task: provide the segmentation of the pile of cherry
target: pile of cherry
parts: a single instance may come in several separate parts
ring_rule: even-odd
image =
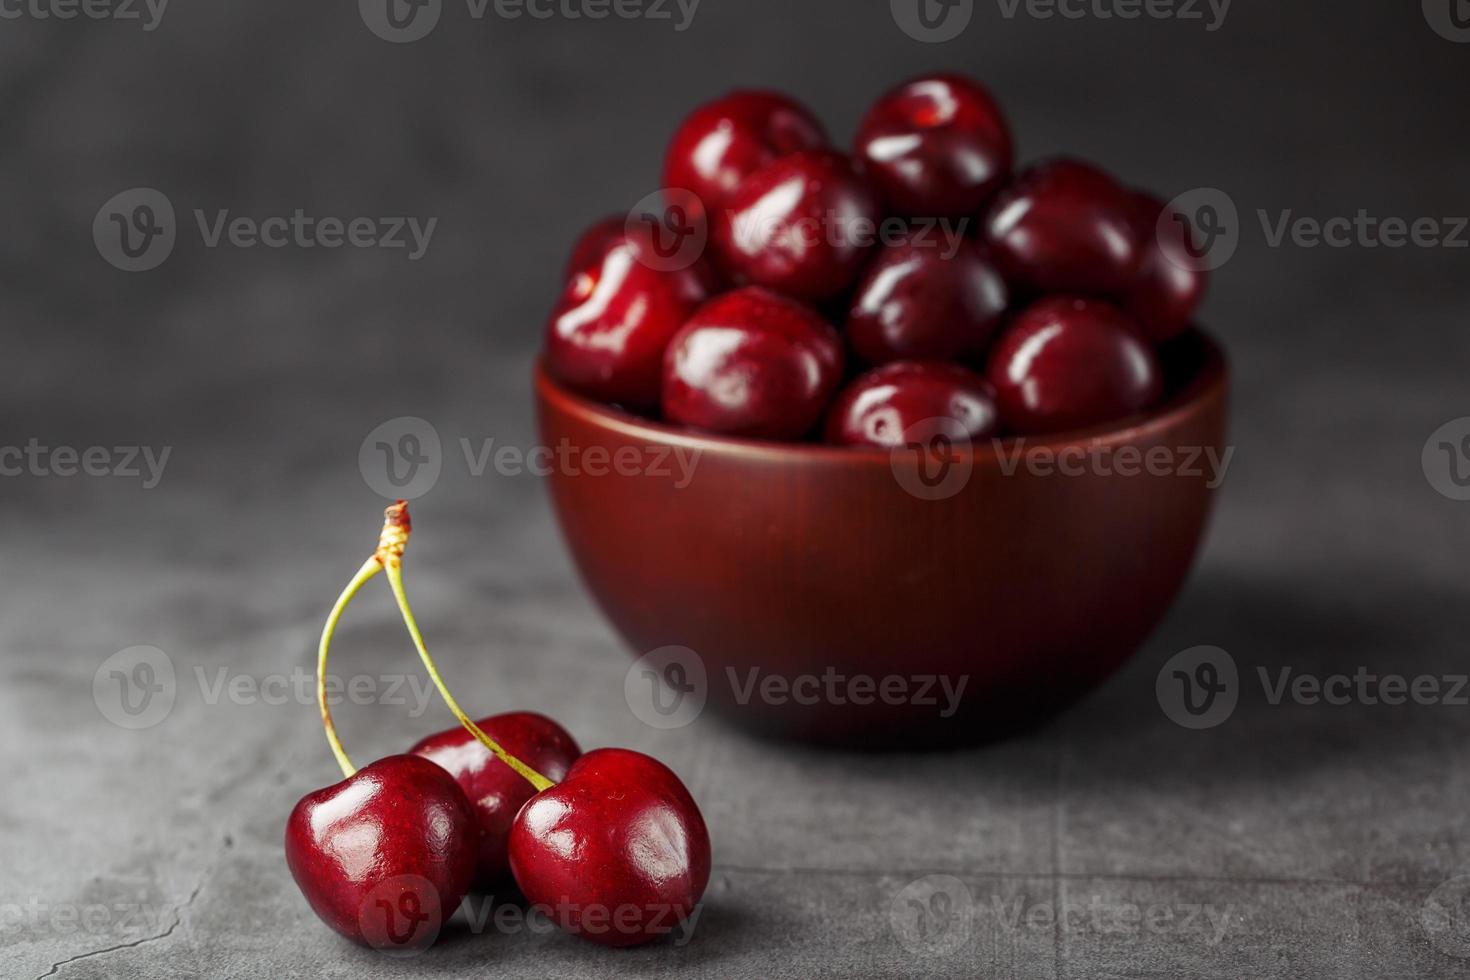
[[[632,946],[667,935],[693,914],[708,882],[711,858],[707,828],[691,794],[672,771],[646,754],[608,747],[583,754],[563,727],[538,713],[514,712],[471,722],[453,699],[428,653],[403,589],[401,559],[410,528],[406,503],[388,508],[379,547],[338,599],[321,637],[317,688],[324,728],[345,780],[302,797],[289,817],[284,838],[288,867],[308,903],[324,922],[347,938],[387,951],[420,949],[432,943],[472,888],[493,891],[513,880],[533,908],[567,931],[606,946]],[[363,584],[385,571],[409,632],[431,679],[462,727],[427,737],[408,750],[356,770],[337,739],[326,694],[327,647],[343,611]]]
[[[851,156],[833,148],[820,122],[802,104],[774,92],[739,91],[700,107],[681,124],[668,150],[664,176],[666,207],[709,243],[687,259],[672,261],[666,227],[634,217],[599,222],[576,243],[546,335],[544,364],[553,378],[589,397],[703,431],[753,438],[800,441],[819,433],[835,445],[903,446],[910,426],[936,418],[956,420],[972,439],[999,434],[1048,433],[1109,422],[1146,410],[1163,396],[1159,346],[1187,329],[1203,296],[1206,276],[1155,230],[1176,228],[1180,243],[1192,233],[1159,199],[1128,188],[1094,165],[1063,157],[1012,173],[1014,146],[1007,122],[987,90],[965,77],[943,74],[910,81],[883,96],[865,115]],[[935,229],[965,230],[958,242]]]

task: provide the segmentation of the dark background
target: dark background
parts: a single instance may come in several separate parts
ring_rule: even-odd
[[[1470,249],[1269,246],[1256,215],[1446,217],[1468,213],[1470,47],[1437,36],[1416,3],[1236,0],[1217,32],[1200,21],[1009,19],[983,1],[960,39],[931,46],[903,35],[880,0],[704,0],[686,33],[666,21],[474,20],[453,0],[427,39],[397,46],[372,36],[351,2],[173,2],[153,33],[132,22],[0,20],[0,444],[173,446],[165,481],[149,491],[126,479],[0,478],[0,644],[6,792],[0,794],[2,894],[78,903],[144,898],[165,911],[157,931],[84,933],[62,927],[0,932],[0,958],[33,976],[72,956],[60,976],[457,974],[697,970],[713,976],[913,971],[887,929],[887,903],[912,877],[956,873],[981,897],[993,889],[1217,901],[1238,910],[1226,943],[980,931],[960,960],[926,964],[930,972],[994,976],[1458,976],[1467,966],[1427,940],[1419,916],[1433,889],[1469,869],[1466,709],[1250,707],[1218,731],[1184,734],[1158,712],[1152,678],[1169,654],[1203,642],[1229,648],[1240,662],[1319,670],[1464,670],[1467,506],[1433,492],[1419,461],[1428,434],[1470,410]],[[1166,197],[1203,185],[1227,191],[1242,213],[1241,249],[1217,275],[1203,318],[1233,355],[1237,457],[1199,570],[1176,611],[1127,673],[1045,732],[986,750],[893,763],[757,745],[705,718],[684,733],[649,733],[622,704],[623,653],[576,583],[535,478],[472,478],[460,464],[417,506],[419,611],[463,686],[487,709],[548,709],[585,742],[644,746],[679,769],[704,805],[717,846],[708,920],[691,947],[614,956],[564,940],[467,937],[407,966],[348,950],[312,919],[279,862],[279,825],[300,793],[336,778],[309,707],[204,706],[196,694],[150,732],[119,732],[96,715],[88,684],[106,655],[137,643],[159,645],[179,664],[261,673],[307,663],[323,611],[374,537],[380,503],[356,470],[358,444],[375,425],[403,414],[431,419],[444,437],[532,445],[528,370],[571,238],[595,217],[624,210],[658,186],[664,141],[691,106],[736,85],[781,87],[810,103],[844,143],[866,103],[903,77],[942,68],[974,73],[1006,104],[1024,157],[1079,153]],[[192,209],[250,215],[438,217],[426,257],[373,249],[203,248]],[[130,275],[103,262],[90,236],[96,210],[119,190],[158,188],[179,211],[180,244],[160,268]],[[344,738],[365,759],[448,722],[379,709],[344,713]],[[402,661],[388,606],[370,601],[341,641],[369,669]]]

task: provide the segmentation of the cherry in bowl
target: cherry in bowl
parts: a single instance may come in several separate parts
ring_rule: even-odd
[[[748,287],[722,295],[700,308],[670,343],[664,364],[663,413],[666,420],[710,432],[755,438],[796,440],[813,431],[842,376],[844,358],[838,332],[814,310],[799,302],[758,287]]]
[[[680,125],[667,151],[664,169],[664,187],[685,190],[696,195],[710,211],[722,206],[749,176],[793,152],[824,147],[829,143],[824,128],[811,111],[786,95],[769,91],[747,90],[733,92],[700,106]]]
[[[1195,245],[1193,230],[1185,216],[1170,208],[1157,197],[1136,191],[1133,198],[1136,234],[1143,247],[1142,258],[1135,278],[1120,298],[1120,305],[1139,325],[1153,342],[1163,342],[1180,334],[1190,325],[1204,297],[1209,275],[1189,250]]]
[[[1003,425],[1022,434],[1047,433],[1084,428],[1141,412],[1154,404],[1162,394],[1162,370],[1154,352],[1130,317],[1104,301],[1074,297],[1054,297],[1039,301],[1021,313],[1000,337],[990,355],[985,375],[996,390]]]
[[[975,215],[1009,176],[1014,154],[1012,135],[1000,109],[987,90],[968,78],[953,74],[939,74],[912,80],[881,96],[860,124],[855,150],[890,211],[906,216],[963,219]]]
[[[836,152],[817,150],[791,154],[748,177],[713,217],[709,235],[720,269],[734,282],[768,287],[805,301],[819,303],[841,294],[855,282],[876,240],[882,213],[875,193],[846,157]]]
[[[898,448],[907,445],[913,438],[925,442],[935,436],[972,441],[997,433],[999,417],[993,390],[981,376],[958,365],[941,362],[906,361],[888,364],[861,375],[840,393],[827,417],[826,441],[838,445]]]
[[[913,238],[882,248],[860,281],[847,317],[845,333],[855,354],[870,365],[905,359],[955,360],[982,356],[1006,312],[1010,296],[1002,275],[981,247],[967,240],[959,240],[951,255],[941,243],[922,244]]]
[[[656,259],[650,236],[656,232],[644,225],[628,226],[623,219],[609,218],[587,230],[573,249],[564,287],[546,328],[545,353],[547,369],[567,386],[591,397],[636,408],[651,408],[658,404],[663,354],[671,338],[713,289],[713,274],[701,260],[682,268],[668,268]]]
[[[984,234],[1009,282],[1036,293],[1074,293],[1117,296],[1132,286],[1143,253],[1135,221],[1136,208],[1131,192],[1102,170],[1076,159],[1057,159],[1029,167],[997,195],[985,219]]]

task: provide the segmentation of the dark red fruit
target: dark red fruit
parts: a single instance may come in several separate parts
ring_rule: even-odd
[[[1003,272],[1012,283],[1036,292],[1073,292],[1114,296],[1122,294],[1134,281],[1143,251],[1135,224],[1135,206],[1131,192],[1101,170],[1077,160],[1060,159],[1030,167],[999,193],[989,210],[983,231]]]
[[[720,296],[699,309],[669,345],[664,369],[663,410],[666,420],[712,432],[766,439],[799,439],[814,429],[843,374],[843,354],[838,333],[811,308],[765,289],[750,287]]]
[[[876,195],[843,155],[827,151],[802,151],[783,158],[747,178],[711,221],[711,241],[722,269],[733,282],[765,286],[809,302],[821,302],[841,294],[854,283],[876,239],[882,215]]]
[[[1160,365],[1132,319],[1106,302],[1072,297],[1055,297],[1038,302],[1024,311],[1000,337],[989,359],[986,375],[995,389],[1004,426],[1024,434],[1047,433],[1099,424],[1140,412],[1158,401],[1162,387]]]
[[[871,365],[906,359],[951,360],[982,355],[1006,311],[1009,293],[1003,277],[978,245],[962,240],[954,254],[946,258],[949,243],[919,244],[911,241],[882,249],[861,280],[849,312],[845,332],[856,355]]]
[[[808,109],[785,95],[763,91],[736,91],[699,107],[680,125],[667,151],[664,173],[664,187],[687,190],[700,197],[710,211],[721,206],[750,175],[792,152],[826,146],[829,140],[821,124]]]
[[[567,386],[594,399],[648,409],[658,404],[662,359],[669,340],[711,292],[711,272],[701,263],[666,271],[653,257],[647,228],[630,233],[621,220],[611,218],[591,228],[572,251],[572,271],[548,323],[545,348],[546,370]]]
[[[870,109],[859,128],[855,150],[890,211],[909,216],[969,218],[979,210],[1009,176],[1014,154],[1011,134],[1000,109],[987,90],[968,78],[954,74],[939,74],[910,81],[885,94]]]
[[[1208,284],[1208,272],[1196,268],[1184,247],[1193,240],[1193,233],[1183,215],[1171,211],[1168,222],[1160,229],[1160,219],[1168,205],[1151,195],[1140,192],[1133,195],[1136,236],[1144,243],[1142,260],[1133,283],[1121,296],[1121,307],[1136,320],[1150,339],[1156,342],[1168,340],[1188,328],[1203,299]]]
[[[997,431],[998,415],[993,389],[982,377],[958,365],[939,362],[902,361],[885,365],[859,377],[840,393],[827,418],[826,441],[840,445],[898,448],[907,445],[911,437],[924,441],[941,434],[953,440],[974,440],[992,435]]]
[[[474,810],[458,784],[443,768],[415,755],[398,755],[379,760],[342,782],[303,797],[290,814],[285,833],[286,861],[300,890],[319,917],[344,937],[381,949],[419,949],[432,943],[444,921],[453,914],[470,886],[475,866],[477,833]]]
[[[433,762],[452,774],[475,809],[478,829],[478,858],[476,883],[486,888],[498,884],[509,874],[508,841],[511,826],[518,809],[536,793],[531,783],[499,760],[462,726],[424,738],[409,751]],[[478,720],[477,725],[509,753],[552,781],[560,781],[581,752],[573,738],[556,722],[535,712],[514,712]]]
[[[647,755],[623,749],[597,749],[579,758],[559,784],[538,794],[518,813],[510,837],[510,861],[516,880],[526,898],[565,930],[609,947],[643,944],[668,933],[691,916],[707,885],[712,861],[708,833],[697,805],[676,774]]]

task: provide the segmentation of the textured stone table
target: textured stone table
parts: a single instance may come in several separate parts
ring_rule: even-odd
[[[705,0],[688,31],[646,21],[473,20],[451,3],[434,35],[407,46],[378,41],[346,3],[170,6],[156,30],[113,21],[12,19],[0,24],[0,235],[1,446],[172,448],[160,481],[33,472],[0,479],[0,759],[0,972],[8,977],[977,976],[1000,978],[1460,977],[1470,970],[1470,918],[1435,918],[1464,899],[1470,864],[1470,714],[1464,705],[1271,704],[1257,673],[1446,675],[1466,672],[1469,506],[1436,493],[1420,466],[1429,433],[1469,411],[1466,252],[1447,248],[1273,247],[1257,216],[1464,215],[1470,152],[1462,127],[1470,48],[1436,37],[1413,4],[1239,4],[1216,32],[1186,21],[1040,20],[982,3],[960,40],[927,46],[900,34],[884,3]],[[471,474],[458,443],[532,446],[527,369],[566,243],[581,224],[655,189],[661,142],[677,114],[706,92],[748,82],[797,89],[847,133],[865,101],[887,82],[941,64],[979,73],[1008,101],[1028,156],[1073,149],[1171,194],[1204,184],[1227,191],[1242,213],[1240,251],[1219,274],[1207,315],[1235,357],[1237,455],[1206,552],[1177,607],[1128,668],[1082,705],[1040,732],[978,751],[878,758],[782,748],[746,738],[708,717],[668,734],[639,723],[621,694],[627,656],[575,580],[536,478]],[[448,448],[439,485],[418,503],[412,578],[420,617],[462,699],[483,713],[524,706],[554,713],[587,745],[622,744],[655,753],[681,773],[703,806],[715,843],[715,874],[691,943],[612,953],[539,931],[454,926],[427,956],[393,960],[339,942],[308,912],[283,866],[280,829],[297,797],[336,778],[312,706],[289,687],[310,668],[322,614],[372,541],[381,502],[358,475],[358,445],[378,423],[409,414],[432,420]],[[266,217],[300,208],[315,216],[438,217],[429,250],[207,247],[192,212]],[[158,269],[129,275],[102,261],[90,236],[96,209],[116,192],[141,185],[164,192],[181,217],[177,248]],[[1238,709],[1222,726],[1186,732],[1160,711],[1154,680],[1171,655],[1203,643],[1228,649],[1245,679]],[[118,728],[98,708],[93,678],[109,656],[140,644],[164,650],[176,673],[173,708],[151,728]],[[342,670],[375,678],[415,670],[387,597],[375,589],[353,610],[337,647]],[[450,723],[440,705],[341,707],[342,736],[361,762]],[[921,942],[893,910],[938,881],[960,906]]]

